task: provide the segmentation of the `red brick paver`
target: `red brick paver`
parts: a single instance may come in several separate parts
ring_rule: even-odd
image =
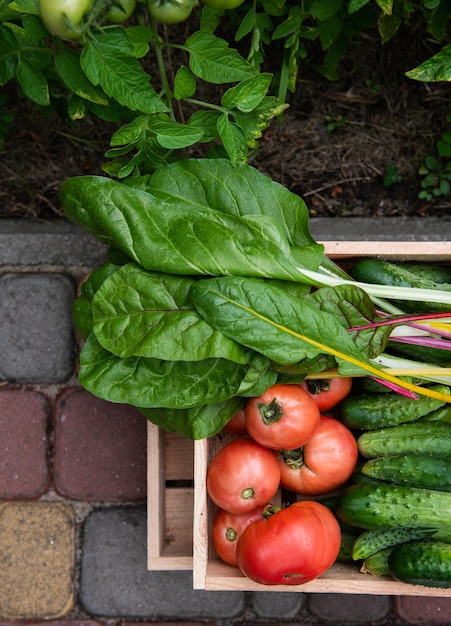
[[[405,596],[400,596],[395,599],[394,606],[396,612],[403,621],[412,624],[451,624],[451,598],[427,597]]]
[[[47,461],[48,447],[47,427],[48,413],[48,402],[44,395],[32,390],[22,390],[3,388],[0,393],[0,499],[4,500],[13,499],[37,499],[48,489],[50,480]]]
[[[57,400],[54,445],[54,487],[59,494],[74,500],[119,502],[144,500],[146,496],[146,442],[147,420],[138,410],[126,405],[110,403],[95,397],[83,389],[66,389]]]

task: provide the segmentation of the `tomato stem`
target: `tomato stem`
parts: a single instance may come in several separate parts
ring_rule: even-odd
[[[304,457],[303,452],[304,448],[302,447],[296,449],[290,450],[281,450],[279,453],[280,455],[288,466],[294,469],[298,469],[304,465]]]
[[[246,487],[241,493],[241,498],[244,500],[248,500],[253,499],[256,497],[255,490],[251,487]]]
[[[278,421],[282,418],[283,414],[283,408],[281,403],[274,397],[269,404],[262,402],[257,403],[257,407],[263,422],[266,425],[270,425]]]
[[[235,529],[232,527],[227,527],[226,531],[225,532],[225,537],[227,541],[232,542],[232,543],[236,541],[237,537],[237,533]]]

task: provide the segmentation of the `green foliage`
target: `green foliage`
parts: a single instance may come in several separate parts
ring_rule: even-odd
[[[349,41],[362,32],[378,32],[382,43],[394,37],[403,22],[423,21],[435,42],[446,41],[450,15],[449,0],[424,0],[415,4],[410,0],[247,0],[239,6],[226,11],[201,4],[196,5],[182,28],[158,23],[149,12],[147,2],[139,0],[131,17],[124,23],[109,23],[113,0],[87,0],[73,0],[72,8],[82,1],[90,9],[76,25],[63,19],[62,30],[69,28],[67,40],[49,33],[40,17],[40,0],[0,0],[0,87],[14,81],[24,95],[39,106],[77,120],[90,114],[118,125],[106,154],[105,172],[118,178],[151,173],[163,164],[182,158],[188,148],[196,144],[204,144],[207,156],[224,156],[235,162],[247,162],[258,149],[263,132],[274,118],[280,118],[287,106],[288,94],[296,91],[301,64],[308,64],[329,79],[337,79],[339,65]],[[426,81],[449,80],[451,47],[444,45],[441,51],[407,74],[413,79]],[[9,118],[1,115],[0,134],[7,132]],[[345,120],[329,120],[329,129],[340,127]],[[149,74],[149,64],[158,71]]]
[[[385,187],[389,187],[394,184],[398,183],[402,181],[402,177],[397,168],[395,164],[388,164],[386,170],[386,174],[383,180],[383,184]]]
[[[431,201],[435,198],[441,196],[449,196],[451,189],[451,131],[446,130],[436,144],[436,155],[429,155],[425,157],[424,161],[419,170],[419,173],[423,178],[421,182],[421,190],[418,195],[419,198]],[[447,121],[451,122],[451,116]]]

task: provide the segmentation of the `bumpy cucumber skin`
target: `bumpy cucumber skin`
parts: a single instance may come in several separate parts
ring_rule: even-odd
[[[350,396],[344,399],[340,405],[341,420],[350,428],[369,430],[396,426],[402,423],[415,421],[445,405],[444,401],[423,396],[415,400],[394,392],[389,394],[375,394],[367,393]],[[444,385],[435,385],[430,388],[450,396],[450,388]]]
[[[421,528],[400,528],[396,528],[372,530],[365,531],[356,538],[353,545],[352,556],[353,560],[358,560],[365,559],[378,552],[410,541],[422,539],[431,535],[435,531]]]
[[[394,454],[411,453],[419,453],[436,455],[446,459],[451,459],[451,424],[443,422],[435,422],[417,421],[410,423],[406,423],[396,426],[362,433],[357,440],[360,453],[366,458],[372,458]]]
[[[451,460],[435,456],[416,453],[405,453],[407,454],[392,455],[369,460],[362,466],[361,471],[366,476],[395,484],[451,492]]]
[[[335,507],[335,513],[340,520],[352,526],[356,526],[366,530],[371,530],[395,528],[425,528],[433,529],[442,527],[449,528],[451,517],[451,494],[446,492],[387,484],[383,483],[379,485],[364,484],[353,485],[344,489],[338,496]]]
[[[437,283],[421,276],[419,272],[415,272],[399,263],[392,263],[378,259],[368,258],[357,259],[351,270],[351,274],[357,281],[402,287],[410,287],[423,288],[437,290],[451,291],[451,285],[448,283]],[[398,303],[401,309],[407,312],[447,312],[449,309],[449,305],[439,303],[413,302],[403,301]]]
[[[430,587],[451,588],[451,544],[435,541],[419,541],[398,546],[392,550],[388,558],[388,563],[391,575],[397,580],[405,583]]]

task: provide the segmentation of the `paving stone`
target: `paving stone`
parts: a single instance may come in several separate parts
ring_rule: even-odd
[[[147,448],[146,444],[147,420],[138,410],[127,405],[111,403],[98,398],[81,388],[69,388],[60,395],[56,403],[54,443],[54,486],[57,492],[68,498],[87,501],[107,501],[112,502],[145,500],[147,491]]]
[[[293,619],[299,612],[305,603],[306,597],[304,593],[282,592],[273,592],[269,593],[263,592],[252,592],[252,605],[258,617],[269,619],[273,618],[288,619]]]
[[[66,381],[74,372],[74,351],[75,347],[71,311],[75,290],[71,279],[67,275],[58,273],[10,273],[0,276],[0,380],[22,383],[58,383]]]
[[[406,596],[395,597],[394,604],[395,611],[404,622],[412,624],[451,624],[451,598]]]
[[[41,393],[31,390],[20,390],[4,388],[0,390],[0,431],[2,435],[0,439],[0,500],[17,499],[35,499],[47,491],[50,482],[47,459],[48,449],[48,439],[46,433],[49,407],[46,397]]]
[[[330,620],[352,622],[358,622],[360,625],[366,623],[376,623],[383,620],[390,614],[392,606],[390,596],[368,595],[342,594],[325,594],[313,594],[309,595],[309,607],[311,612],[321,619]]]
[[[192,589],[192,573],[188,571],[148,571],[146,551],[146,511],[143,507],[102,510],[91,513],[85,522],[83,544],[83,553],[81,566],[80,601],[84,610],[92,616],[122,616],[133,618],[178,620],[183,616],[182,620],[216,619],[229,619],[239,616],[245,608],[245,592],[210,592]]]
[[[0,265],[27,266],[39,265],[82,266],[94,266],[102,264],[105,260],[106,254],[106,246],[98,241],[84,229],[78,227],[63,219],[49,222],[24,220],[7,220],[0,220]]]
[[[23,502],[0,503],[0,619],[49,619],[63,617],[69,613],[74,603],[74,567],[75,563],[74,516],[72,509],[63,503]]]

